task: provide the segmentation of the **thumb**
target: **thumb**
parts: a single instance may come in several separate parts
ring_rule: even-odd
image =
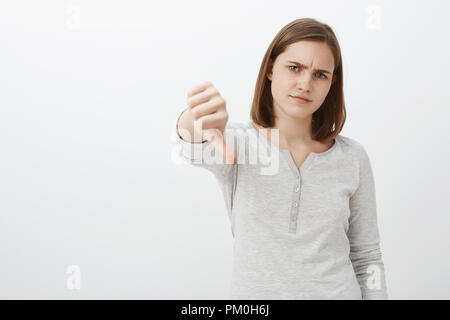
[[[213,145],[215,149],[219,151],[224,159],[228,164],[236,164],[237,162],[236,156],[232,148],[231,148],[226,144],[225,140],[221,131],[217,129],[209,129],[204,131],[204,135],[207,140]]]

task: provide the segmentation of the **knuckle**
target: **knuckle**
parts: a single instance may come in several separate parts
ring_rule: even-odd
[[[225,119],[227,117],[227,113],[223,110],[218,110],[217,113],[217,117],[221,119]]]
[[[212,95],[216,96],[220,95],[220,94],[217,88],[213,87],[212,87],[211,91]]]
[[[226,100],[224,98],[220,97],[220,100],[219,98],[218,103],[219,107],[225,109],[226,107]]]
[[[207,90],[207,94],[209,98],[214,98],[217,94],[216,90],[217,91],[214,87],[209,87]]]

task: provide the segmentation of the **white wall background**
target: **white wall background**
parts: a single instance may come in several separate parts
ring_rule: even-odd
[[[378,220],[390,299],[450,299],[450,177],[449,88],[450,26],[448,1],[266,1],[167,1],[163,2],[98,0],[48,1],[1,0],[0,8],[0,299],[221,299],[227,297],[232,265],[232,236],[222,196],[213,175],[203,169],[173,163],[171,139],[178,114],[185,109],[186,91],[198,82],[210,79],[226,99],[231,121],[247,121],[256,78],[264,53],[275,35],[285,25],[296,18],[313,17],[332,26],[340,41],[344,62],[345,93],[348,117],[342,134],[360,141],[369,153],[376,180]],[[79,267],[81,288],[67,286],[67,280],[77,275],[66,273],[72,265]]]

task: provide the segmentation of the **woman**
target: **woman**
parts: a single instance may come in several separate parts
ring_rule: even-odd
[[[368,155],[363,146],[355,140],[340,134],[346,118],[343,90],[343,73],[340,47],[333,31],[329,26],[313,19],[305,18],[293,21],[280,30],[270,45],[264,57],[257,80],[251,112],[251,121],[247,123],[227,123],[228,117],[225,101],[211,83],[207,82],[192,88],[188,94],[188,107],[178,118],[177,127],[182,156],[193,164],[211,171],[216,177],[224,197],[234,239],[234,252],[231,294],[231,299],[388,299],[378,230],[374,179]],[[261,166],[234,160],[228,163],[205,161],[213,145],[228,160],[230,152],[237,154],[230,159],[247,159],[255,148],[254,143],[239,139],[237,144],[229,131],[244,129],[279,155],[278,168],[270,174],[261,174]],[[199,119],[202,124],[199,131],[195,125]],[[260,129],[271,129],[270,136]]]

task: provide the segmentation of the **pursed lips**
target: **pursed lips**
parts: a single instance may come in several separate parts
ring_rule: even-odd
[[[291,97],[299,99],[303,99],[301,100],[311,102],[311,100],[303,97],[301,96],[291,96]]]

